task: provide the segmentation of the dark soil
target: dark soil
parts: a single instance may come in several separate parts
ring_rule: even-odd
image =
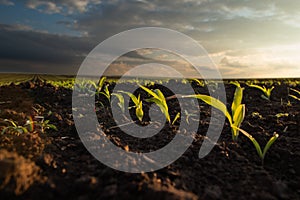
[[[199,101],[201,108],[199,128],[193,143],[184,154],[172,164],[160,170],[154,172],[134,174],[117,171],[106,166],[94,158],[83,145],[76,131],[72,116],[72,91],[64,88],[57,88],[51,85],[42,83],[34,84],[29,82],[17,86],[13,85],[0,87],[0,130],[7,125],[2,119],[12,119],[20,125],[24,124],[29,116],[43,115],[53,124],[57,126],[58,131],[48,130],[44,133],[38,131],[19,135],[7,134],[0,135],[0,198],[19,199],[142,199],[267,199],[300,199],[300,101],[288,99],[287,86],[283,84],[276,86],[269,102],[260,97],[261,91],[245,86],[244,95],[244,102],[246,106],[246,118],[241,127],[252,135],[263,146],[276,131],[280,136],[267,153],[263,167],[252,142],[240,135],[238,143],[232,142],[230,129],[227,122],[217,144],[209,155],[202,159],[197,156],[209,123],[210,107]],[[98,106],[96,110],[99,121],[107,132],[107,136],[117,145],[129,151],[136,151],[147,152],[158,149],[168,143],[175,135],[177,123],[173,126],[165,126],[161,133],[149,140],[142,139],[143,145],[135,138],[126,136],[117,128],[110,129],[114,124],[109,109]],[[172,119],[180,109],[176,99],[171,99],[168,103],[170,107],[175,107],[170,111]],[[226,83],[227,101],[231,103],[235,86]],[[162,87],[158,87],[169,97],[173,94],[169,91]],[[196,92],[207,93],[206,88],[196,87]],[[149,120],[146,113],[144,120],[144,126]],[[278,117],[274,116],[279,113],[289,113]],[[145,104],[145,113],[150,105]]]

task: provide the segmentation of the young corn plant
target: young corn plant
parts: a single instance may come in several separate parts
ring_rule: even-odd
[[[171,124],[174,125],[177,120],[180,119],[180,112],[178,112],[174,118]]]
[[[97,86],[96,87],[96,91],[99,92],[101,91],[105,83],[106,79],[106,77],[102,77],[99,81]]]
[[[272,88],[266,88],[265,86],[261,86],[252,84],[247,86],[251,87],[256,88],[262,91],[264,93],[260,96],[264,99],[270,101],[270,99],[271,93],[274,88],[274,86],[270,87]]]
[[[26,127],[25,126],[21,126],[17,124],[17,123],[12,120],[4,119],[4,121],[9,123],[10,125],[4,128],[1,133],[2,135],[6,133],[10,133],[18,135],[25,133],[29,132],[28,131]]]
[[[153,90],[153,91],[141,85],[139,85],[142,89],[146,91],[150,96],[152,96],[151,98],[146,100],[147,102],[151,102],[156,104],[160,109],[161,111],[165,116],[168,122],[171,123],[170,117],[168,109],[168,106],[166,102],[166,99],[162,92],[158,89]]]
[[[107,85],[106,85],[103,90],[104,91],[99,91],[98,94],[101,94],[107,98],[110,103],[110,101],[111,95]]]
[[[91,95],[91,94],[93,90],[93,88],[96,88],[96,86],[95,82],[94,82],[90,80],[82,80],[81,82],[77,83],[76,82],[76,87],[77,87],[80,92],[81,90],[81,92],[86,94]]]
[[[46,132],[45,131],[45,130],[50,129],[54,129],[52,130],[58,131],[57,127],[55,125],[48,123],[51,121],[47,120],[43,120],[40,122],[36,122],[35,120],[34,125],[34,126],[39,127],[42,133]]]
[[[142,102],[140,98],[140,93],[137,98],[134,94],[133,94],[129,92],[123,91],[118,91],[121,93],[127,94],[131,99],[135,106],[134,105],[135,111],[136,116],[140,122],[141,121],[142,121],[144,114],[143,110],[143,106]],[[123,102],[124,104],[124,100],[123,98]]]
[[[251,141],[255,148],[261,160],[261,164],[264,165],[264,159],[267,152],[272,145],[277,139],[280,136],[276,133],[273,134],[273,135],[268,141],[263,149],[263,151],[260,145],[254,137],[245,131],[237,127],[233,127],[237,129]]]
[[[185,116],[186,114],[186,119],[185,120],[187,124],[190,124],[190,120],[188,120],[192,117],[198,116],[196,114],[192,113],[190,113],[186,110],[184,110]]]
[[[112,93],[111,96],[115,96],[118,100],[118,103],[117,104],[120,108],[123,114],[125,112],[125,108],[124,97],[123,98],[122,94],[116,93]],[[112,103],[113,101],[115,99],[112,99]]]
[[[98,95],[98,97],[101,95],[105,97],[109,103],[111,102],[111,98],[112,94],[110,92],[108,88],[108,85],[105,85],[104,89],[100,90],[97,89],[96,93],[94,94]],[[104,102],[102,101],[97,101],[97,103],[99,103],[101,107],[104,107]],[[93,95],[92,93],[91,96]]]
[[[237,86],[234,95],[233,101],[231,107],[231,112],[229,111],[224,103],[217,99],[207,95],[203,95],[201,94],[182,96],[185,97],[195,98],[199,99],[221,111],[225,116],[228,120],[230,124],[232,136],[233,141],[237,141],[239,134],[239,129],[235,128],[236,127],[240,127],[242,122],[243,122],[245,115],[245,106],[246,105],[242,104],[243,92],[244,88],[243,88],[238,85]]]
[[[205,85],[204,81],[200,81],[199,79],[194,78],[190,79],[191,82],[195,82],[195,83],[202,87],[206,86]]]

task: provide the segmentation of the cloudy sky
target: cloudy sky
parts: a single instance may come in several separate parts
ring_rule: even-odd
[[[198,0],[72,0],[57,0],[53,1],[35,0],[0,0],[0,72],[52,73],[61,74],[75,74],[87,54],[98,44],[107,38],[123,31],[134,28],[152,26],[173,29],[181,32],[195,39],[204,47],[218,67],[224,78],[245,77],[249,78],[280,77],[300,77],[300,0],[294,0]],[[125,60],[130,64],[143,58],[147,60],[156,59],[156,57],[172,59],[172,56],[157,52],[142,51],[127,54]],[[120,61],[120,68],[128,64]]]

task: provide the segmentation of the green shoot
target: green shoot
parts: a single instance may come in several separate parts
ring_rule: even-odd
[[[111,95],[109,91],[107,84],[104,88],[104,90],[102,93],[100,90],[99,94],[101,94],[105,96],[108,100],[109,101],[110,101]]]
[[[174,125],[174,124],[180,117],[180,112],[178,112],[173,120],[171,124]]]
[[[190,97],[199,99],[212,106],[219,110],[225,115],[229,122],[231,127],[232,137],[233,141],[237,141],[239,133],[239,130],[232,127],[240,127],[241,124],[244,119],[245,115],[245,105],[241,104],[243,96],[243,89],[245,88],[237,87],[235,91],[234,97],[231,108],[231,114],[228,110],[225,104],[219,100],[210,96],[206,95],[198,94],[194,95],[182,96],[185,97]]]
[[[250,87],[256,88],[262,91],[263,93],[262,97],[261,95],[262,98],[267,100],[270,101],[270,99],[271,93],[274,88],[274,86],[273,86],[270,88],[266,88],[265,86],[261,86],[252,84],[253,85],[247,85]]]
[[[132,101],[135,105],[136,106],[134,106],[136,110],[135,111],[136,117],[140,120],[138,121],[142,121],[144,114],[143,110],[142,101],[140,99],[140,93],[137,98],[134,94],[133,94],[129,92],[123,91],[118,91],[125,94],[126,94],[130,97]]]
[[[34,122],[34,125],[40,127],[42,133],[44,133],[44,131],[48,129],[52,129],[56,131],[58,131],[57,127],[55,125],[48,123],[51,121],[47,120],[43,120],[40,122]]]
[[[291,97],[299,101],[300,101],[300,98],[294,95],[288,95]]]
[[[112,93],[111,96],[116,96],[118,100],[119,100],[118,105],[121,109],[124,114],[125,108],[124,97],[120,94],[116,93]]]
[[[140,99],[140,95],[139,93],[137,100],[135,96],[131,97],[134,102],[136,106],[136,115],[140,121],[142,121],[143,115],[144,115],[142,107],[142,101]]]
[[[100,92],[102,89],[106,80],[106,77],[102,77],[99,81],[98,83],[98,87],[95,88],[97,88],[97,92]]]
[[[231,108],[232,114],[232,122],[233,122],[232,126],[240,127],[241,124],[244,119],[245,115],[245,106],[244,104],[240,104],[242,103],[243,93],[244,88],[237,86],[234,95],[234,97]],[[236,140],[239,134],[239,131],[236,129],[231,129],[234,142]]]
[[[188,125],[189,123],[189,118],[193,116],[196,116],[196,114],[190,113],[189,114],[187,110],[184,110],[186,117],[186,121]]]
[[[271,146],[277,139],[280,136],[276,133],[274,133],[272,137],[269,140],[262,151],[261,147],[254,137],[245,131],[237,127],[234,128],[239,129],[239,131],[245,135],[253,144],[261,160],[263,166],[264,162],[264,159],[267,152]]]
[[[4,128],[1,133],[2,135],[6,133],[13,133],[19,135],[25,133],[29,132],[28,131],[26,127],[21,126],[17,125],[14,121],[6,119],[4,119],[5,122],[9,122],[11,125]]]
[[[147,102],[151,102],[155,103],[159,107],[161,111],[165,116],[167,120],[169,123],[171,122],[170,117],[168,110],[168,105],[167,105],[165,97],[162,92],[158,89],[156,89],[153,91],[141,85],[138,85],[144,90],[145,90],[148,94],[152,96],[152,98],[146,100]]]
[[[193,78],[189,80],[196,82],[199,86],[204,87],[205,85],[205,83],[204,82],[199,80],[200,79]]]

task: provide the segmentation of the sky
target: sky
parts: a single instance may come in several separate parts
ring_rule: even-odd
[[[90,51],[107,38],[126,30],[143,27],[161,27],[179,31],[194,39],[204,47],[224,78],[269,78],[300,77],[300,0],[294,0],[194,0],[79,0],[57,0],[53,1],[35,0],[0,0],[0,73],[18,72],[31,73],[76,74],[81,64]],[[145,49],[134,52],[130,52],[112,64],[111,74],[116,73],[133,65],[141,64],[145,61],[167,63],[175,61],[183,67],[188,67],[184,63],[170,53],[154,50]]]

